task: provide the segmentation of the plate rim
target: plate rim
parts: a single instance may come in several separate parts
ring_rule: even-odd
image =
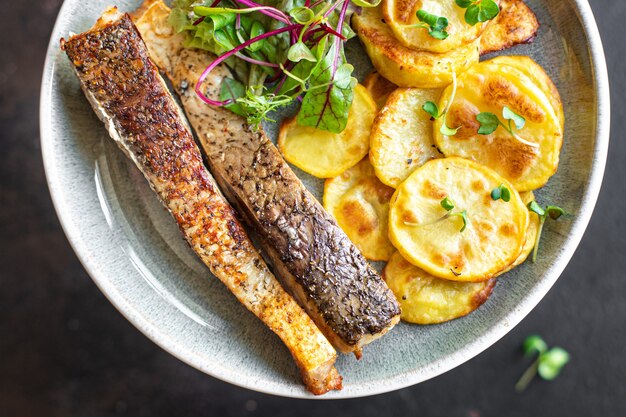
[[[542,278],[520,301],[516,308],[510,311],[480,338],[419,370],[412,369],[388,378],[363,383],[347,391],[331,392],[322,396],[315,396],[303,390],[275,388],[257,385],[252,377],[243,378],[217,363],[208,368],[201,357],[173,340],[139,312],[120,294],[81,245],[78,235],[64,211],[60,196],[54,190],[59,189],[52,161],[52,130],[45,128],[51,125],[52,111],[46,104],[50,102],[55,53],[58,48],[58,40],[54,38],[61,24],[61,18],[67,10],[69,2],[64,1],[57,16],[46,53],[40,93],[39,113],[41,150],[45,174],[53,205],[65,236],[83,267],[99,289],[114,307],[132,324],[155,344],[183,362],[206,374],[233,385],[267,394],[293,398],[320,399],[324,400],[356,398],[386,393],[415,385],[438,376],[470,360],[493,345],[515,327],[538,305],[561,275],[579,245],[588,225],[598,200],[606,167],[609,146],[611,110],[608,71],[603,47],[597,24],[588,0],[570,0],[571,6],[575,8],[586,35],[591,62],[594,90],[597,96],[596,110],[597,114],[594,151],[587,191],[581,202],[581,208],[574,220],[568,240],[569,244],[561,250]]]

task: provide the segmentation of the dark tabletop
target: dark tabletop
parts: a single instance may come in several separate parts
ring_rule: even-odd
[[[45,49],[61,0],[42,0],[35,2],[1,0],[0,27],[0,266],[0,417],[111,416],[224,416],[247,415],[269,416],[314,415],[368,416],[391,415],[459,417],[558,416],[626,416],[626,146],[621,125],[626,118],[626,0],[591,0],[605,45],[612,88],[612,136],[604,185],[592,221],[576,253],[559,281],[535,310],[515,329],[480,356],[438,378],[410,388],[369,398],[329,402],[282,399],[234,387],[210,377],[182,363],[148,340],[118,313],[94,285],[69,246],[52,207],[43,172],[39,142],[38,99]],[[524,394],[517,394],[512,387],[527,365],[518,348],[526,335],[538,332],[551,344],[564,346],[573,357],[559,378],[552,382],[535,381]]]

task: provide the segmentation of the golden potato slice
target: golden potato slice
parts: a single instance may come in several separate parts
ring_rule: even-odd
[[[445,53],[473,42],[479,37],[487,26],[489,22],[472,26],[466,23],[464,17],[466,9],[458,7],[454,0],[382,0],[382,7],[383,14],[386,22],[399,42],[408,48],[437,53]],[[430,36],[427,29],[408,27],[419,22],[416,14],[419,9],[438,16],[446,17],[448,21],[447,31],[449,36],[446,40],[440,40]]]
[[[536,35],[540,25],[536,16],[532,10],[521,0],[501,0],[500,6],[501,12],[485,30],[481,36],[480,47],[480,54],[483,55],[507,49],[519,44],[528,43],[532,41]]]
[[[528,56],[500,56],[484,62],[496,65],[505,65],[513,67],[523,73],[537,85],[541,87],[551,104],[559,120],[562,132],[564,128],[564,111],[560,95],[555,85],[543,68]]]
[[[374,66],[381,75],[396,85],[403,87],[434,88],[443,88],[452,82],[452,73],[461,74],[479,60],[479,40],[472,42],[443,54],[414,50],[399,44],[389,26],[384,23],[380,6],[375,8],[365,8],[360,15],[355,14],[352,18],[352,23],[368,54]]]
[[[498,275],[501,275],[511,270],[526,261],[528,257],[533,250],[537,239],[540,222],[539,216],[535,213],[529,211],[529,226],[527,230],[525,242],[521,253],[513,263]],[[519,193],[524,204],[528,205],[530,202],[535,200],[533,191]]]
[[[379,181],[368,159],[364,158],[361,162],[335,178],[326,180],[324,190],[323,203],[326,210],[334,216],[340,226],[352,241],[367,259],[375,261],[387,261],[395,250],[388,237],[388,224],[389,202],[394,190]]]
[[[363,82],[364,87],[366,88],[376,103],[380,110],[385,104],[389,96],[398,86],[387,80],[376,71],[374,71],[368,74]]]
[[[529,219],[528,211],[521,198],[508,181],[487,167],[463,158],[452,157],[429,161],[415,172],[399,186],[391,200],[389,225],[391,241],[403,256],[412,263],[437,277],[457,281],[476,282],[488,280],[513,263],[521,253],[526,237]],[[494,201],[491,197],[491,191],[503,183],[511,192],[510,202]],[[447,198],[452,201],[454,208],[448,211],[442,207],[442,201]],[[461,213],[465,212],[467,221],[465,227]]]
[[[407,322],[424,325],[442,323],[467,315],[478,308],[489,298],[496,283],[496,278],[477,283],[469,282],[458,282],[436,278],[425,271],[413,265],[402,257],[401,253],[395,252],[383,271],[383,277],[389,287],[394,293],[401,306],[401,319]]]
[[[372,124],[377,112],[376,104],[365,87],[359,84],[355,89],[353,102],[346,127],[343,132],[337,134],[297,124],[295,118],[287,120],[282,124],[278,138],[278,145],[286,160],[306,172],[320,178],[331,178],[337,176],[349,168],[355,165],[368,154],[369,146],[369,140]]]
[[[402,182],[416,169],[428,161],[441,156],[434,143],[431,116],[421,108],[428,101],[437,102],[442,90],[407,88],[399,88],[390,95],[385,106],[379,113],[374,122],[372,129],[370,147],[370,160],[379,179],[385,184],[395,188]]]
[[[540,84],[514,66],[485,61],[473,67],[458,78],[458,87],[447,117],[448,127],[461,127],[454,137],[439,133],[443,118],[436,121],[434,125],[434,133],[435,143],[446,156],[459,156],[471,159],[490,167],[509,180],[518,191],[527,191],[536,189],[544,185],[557,170],[563,135],[560,119],[553,106],[553,101],[547,97],[554,92],[545,84]],[[526,119],[526,125],[516,133],[525,140],[537,144],[533,147],[516,139],[500,126],[495,132],[489,135],[478,135],[479,123],[475,117],[482,112],[490,112],[496,114],[503,122],[502,113],[505,105]],[[440,100],[440,108],[450,101],[453,88],[448,86],[444,91]]]

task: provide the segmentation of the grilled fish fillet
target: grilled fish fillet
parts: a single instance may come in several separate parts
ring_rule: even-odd
[[[226,201],[203,164],[202,158],[181,110],[169,92],[157,69],[150,59],[144,43],[129,15],[123,15],[114,8],[108,10],[89,31],[61,41],[79,79],[83,90],[95,111],[107,127],[112,138],[140,170],[177,222],[186,240],[215,276],[219,278],[241,302],[281,338],[293,355],[308,389],[317,395],[341,387],[341,378],[333,365],[336,359],[336,351],[303,310],[280,285],[252,244],[230,205]]]
[[[167,24],[169,9],[161,0],[148,0],[134,15],[135,21],[157,66],[167,74],[181,98],[182,104],[206,154],[210,168],[225,194],[258,232],[279,277],[335,346],[343,352],[353,352],[360,358],[362,346],[384,334],[398,322],[400,311],[397,301],[382,279],[370,266],[333,219],[306,189],[262,131],[254,131],[244,119],[224,109],[207,106],[196,95],[193,87],[213,57],[204,51],[182,48],[182,40]],[[230,75],[226,67],[219,67],[212,72],[204,87],[213,98],[218,97],[222,78]]]

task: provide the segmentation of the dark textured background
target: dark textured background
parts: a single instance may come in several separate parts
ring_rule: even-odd
[[[240,389],[206,376],[175,359],[144,337],[109,304],[82,268],[62,233],[48,194],[40,154],[38,116],[38,96],[45,49],[61,0],[43,0],[35,2],[0,0],[0,32],[0,232],[0,417],[113,416],[257,416],[320,415],[364,416],[395,415],[460,417],[551,416],[626,416],[626,163],[626,144],[621,133],[621,125],[626,118],[626,0],[591,0],[603,36],[611,80],[613,111],[613,131],[605,180],[596,211],[580,247],[559,281],[543,301],[518,327],[480,356],[442,376],[417,386],[370,398],[329,402],[287,400]],[[541,333],[550,344],[562,345],[572,353],[572,360],[558,380],[548,383],[536,380],[524,394],[514,393],[513,385],[527,364],[520,355],[519,344],[531,332]]]

